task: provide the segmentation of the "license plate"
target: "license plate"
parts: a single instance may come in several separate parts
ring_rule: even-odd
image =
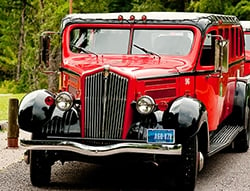
[[[173,129],[148,129],[147,132],[147,142],[150,143],[167,143],[171,144],[175,143],[175,130]]]

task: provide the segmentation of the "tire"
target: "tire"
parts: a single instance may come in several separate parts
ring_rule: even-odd
[[[199,165],[198,156],[198,140],[197,136],[194,136],[187,141],[186,144],[183,144],[182,156],[181,165],[182,163],[181,170],[181,183],[180,185],[182,189],[185,188],[185,190],[192,191],[195,189],[196,182],[198,174],[198,163]]]
[[[49,162],[46,158],[46,154],[45,151],[39,151],[33,150],[31,151],[30,152],[30,179],[33,186],[42,187],[42,186],[46,186],[50,183],[51,171],[51,166]]]
[[[250,131],[250,123],[249,112],[249,108],[246,103],[244,117],[244,128],[235,139],[232,146],[233,147],[233,151],[238,152],[247,152],[249,147]]]

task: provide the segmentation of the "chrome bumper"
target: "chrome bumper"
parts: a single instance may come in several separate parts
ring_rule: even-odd
[[[28,150],[52,150],[69,151],[83,155],[90,156],[107,156],[116,154],[129,153],[153,154],[170,155],[181,155],[182,148],[181,144],[168,145],[170,144],[161,144],[139,143],[120,143],[111,145],[103,146],[91,146],[75,142],[69,141],[49,141],[29,140],[21,140],[21,146],[25,147]]]

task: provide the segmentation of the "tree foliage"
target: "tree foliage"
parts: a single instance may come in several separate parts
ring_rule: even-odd
[[[59,0],[55,1],[45,0],[1,0],[0,10],[0,84],[11,87],[10,91],[21,92],[29,91],[40,88],[48,88],[49,79],[53,81],[58,78],[57,73],[59,62],[57,58],[54,62],[47,70],[54,71],[48,75],[43,72],[45,69],[39,63],[39,37],[43,31],[59,31],[60,23],[62,18],[69,13],[69,0]],[[226,1],[222,0],[72,0],[73,4],[73,13],[115,12],[148,11],[188,11],[218,13],[235,15],[242,20],[250,20],[250,2],[247,0],[230,0]],[[53,43],[55,55],[51,57],[56,58],[60,46],[58,36]]]
[[[232,10],[235,15],[241,20],[250,20],[250,2],[247,0],[242,0],[244,1],[240,1]]]

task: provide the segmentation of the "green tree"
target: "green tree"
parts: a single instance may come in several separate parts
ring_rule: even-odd
[[[108,10],[109,4],[113,1],[107,0],[74,0],[73,3],[73,12],[76,13],[100,13],[109,12],[109,8]]]
[[[60,62],[60,41],[58,35],[54,35],[52,38],[51,64],[48,69],[39,64],[39,40],[40,36],[43,31],[53,31],[58,32],[60,28],[60,23],[62,18],[69,13],[69,0],[59,0],[55,1],[45,0],[1,0],[0,9],[0,86],[5,80],[10,81],[8,87],[11,87],[13,91],[29,91],[40,88],[56,89],[58,76],[57,73]],[[247,0],[230,0],[226,1],[220,0],[72,0],[73,4],[73,13],[86,13],[109,12],[149,11],[185,11],[206,12],[235,15],[241,20],[250,20],[250,2]],[[45,70],[51,71],[50,74],[44,74]],[[54,83],[53,87],[50,82]]]
[[[238,2],[234,8],[233,6],[232,13],[232,14],[236,15],[240,20],[250,20],[250,2],[247,0],[243,0],[239,2],[239,4]]]
[[[14,79],[16,74],[16,66],[18,61],[17,56],[19,44],[19,40],[20,34],[19,36],[20,22],[20,9],[19,2],[3,0],[1,3],[0,8],[0,26],[1,24],[0,33],[0,67],[1,73],[4,73],[4,75],[0,77],[1,81],[3,77],[9,79]]]
[[[132,4],[132,0],[110,0],[110,2],[108,4],[108,8],[109,12],[128,12],[133,8]]]
[[[191,11],[197,12],[212,13],[223,14],[224,10],[224,4],[222,0],[202,0],[198,1],[192,0],[189,4],[187,11],[193,12]]]
[[[133,9],[132,7],[131,11],[139,12],[156,11],[166,11],[166,9],[163,5],[161,1],[162,0],[134,0],[132,1]]]

